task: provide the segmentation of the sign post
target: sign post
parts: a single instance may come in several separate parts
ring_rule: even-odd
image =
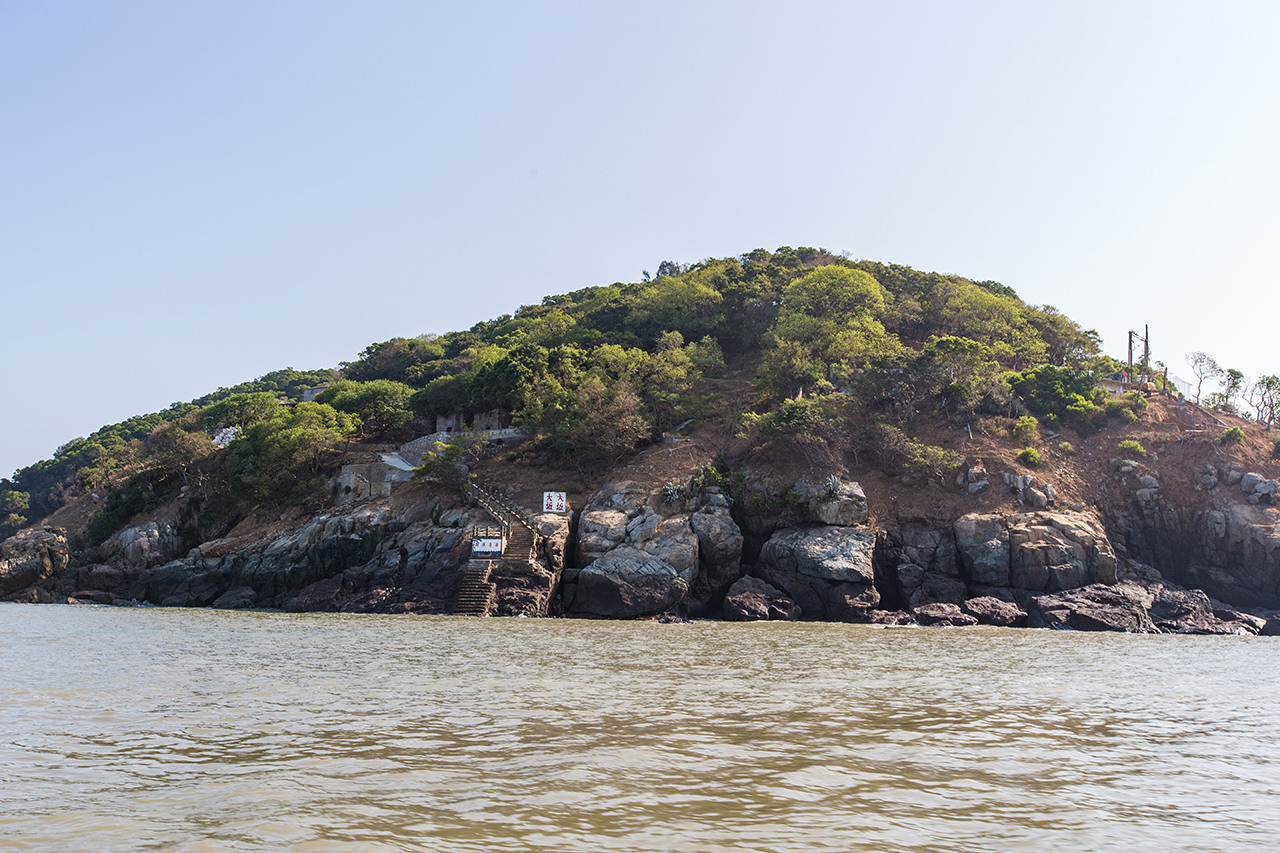
[[[563,513],[567,512],[567,501],[565,492],[544,492],[543,507],[543,512]]]

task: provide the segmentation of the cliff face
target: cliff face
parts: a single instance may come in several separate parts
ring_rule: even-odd
[[[315,514],[242,525],[224,539],[192,544],[163,515],[141,521],[94,549],[74,549],[60,530],[28,530],[0,545],[0,595],[9,599],[387,613],[453,613],[463,598],[487,614],[631,619],[666,615],[965,625],[975,623],[1118,630],[1253,633],[1268,630],[1267,609],[1280,607],[1280,501],[1266,435],[1229,447],[1211,435],[1170,424],[1154,404],[1151,418],[1134,433],[1152,452],[1140,461],[1113,456],[1119,435],[1096,436],[1060,453],[1047,441],[1045,466],[1032,472],[1016,464],[1009,442],[964,431],[955,443],[967,462],[950,481],[906,481],[875,471],[829,473],[758,456],[731,487],[694,476],[711,458],[698,440],[655,447],[613,474],[617,478],[571,500],[583,507],[574,515],[530,515],[537,534],[533,552],[480,562],[470,560],[471,528],[494,520],[459,495],[414,484]],[[528,507],[546,471],[522,483],[519,471],[495,458],[479,472],[488,483],[505,483],[508,500]]]

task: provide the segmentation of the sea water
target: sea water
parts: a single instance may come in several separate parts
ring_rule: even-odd
[[[912,851],[1251,850],[1280,848],[1280,638],[1092,634],[986,628],[914,629],[807,623],[632,622],[315,614],[0,604],[0,850],[97,851]]]

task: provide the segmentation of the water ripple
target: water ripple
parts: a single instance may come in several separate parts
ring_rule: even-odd
[[[880,630],[859,626],[624,623],[237,613],[0,605],[0,646],[7,690],[0,699],[0,849],[88,850],[510,851],[938,851],[1127,849],[1156,851],[1238,849],[1270,845],[1280,827],[1272,802],[1280,784],[1280,689],[1272,639],[1224,637],[1130,637],[980,629]]]

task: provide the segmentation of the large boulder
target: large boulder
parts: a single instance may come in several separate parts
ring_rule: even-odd
[[[822,580],[871,584],[875,581],[872,560],[876,538],[869,530],[828,526],[798,530],[784,529],[777,531],[763,547],[760,560],[766,570],[777,573],[797,575]]]
[[[853,584],[871,587],[874,583],[873,557],[876,535],[865,529],[828,526],[804,529],[780,529],[764,544],[754,573],[786,593],[800,605],[806,617],[818,619],[833,615],[844,606],[832,593],[838,584]]]
[[[859,483],[836,477],[818,484],[807,480],[799,480],[793,488],[806,504],[811,517],[823,525],[834,526],[851,526],[865,524],[868,518],[869,510],[866,496]]]
[[[1027,613],[1014,603],[991,596],[979,596],[966,600],[961,606],[964,612],[974,617],[978,623],[1000,627],[1025,627],[1027,620]]]
[[[1134,633],[1159,633],[1158,629],[1150,618],[1148,611],[1155,598],[1152,592],[1132,582],[1122,582],[1115,585],[1096,584],[1077,589],[1033,597],[1028,614],[1028,626],[1034,628],[1051,628],[1090,631],[1112,631]]]
[[[795,621],[800,617],[801,609],[797,604],[781,592],[761,579],[750,577],[743,577],[734,583],[724,597],[723,608],[724,619],[731,621],[757,621],[772,620]]]
[[[966,587],[962,580],[954,577],[927,570],[917,565],[909,563],[897,566],[896,572],[903,599],[910,608],[914,609],[930,603],[941,602],[959,605],[966,598]]]
[[[956,520],[953,526],[957,551],[963,568],[971,582],[996,586],[1008,586],[1010,581],[1009,566],[1009,516],[1004,514],[975,514],[966,515]]]
[[[99,546],[99,556],[105,562],[122,563],[134,569],[145,569],[168,562],[184,551],[182,538],[173,523],[151,521],[116,533]]]
[[[744,537],[726,508],[713,508],[694,513],[690,518],[691,527],[697,538],[699,569],[687,601],[689,612],[698,615],[714,610],[728,590],[741,574],[741,560]]]
[[[979,585],[1008,586],[1035,591],[1054,591],[1072,589],[1095,583],[1111,584],[1117,581],[1117,560],[1100,522],[1092,514],[1040,512],[1025,514],[972,514],[961,517],[953,525],[961,563],[971,582]]]
[[[9,597],[65,569],[69,562],[69,550],[65,531],[59,528],[34,528],[21,531],[0,543],[0,597]]]
[[[630,618],[661,613],[678,604],[689,591],[696,563],[681,571],[653,554],[632,545],[623,545],[596,560],[577,574],[577,589],[572,605],[572,614],[609,618]]]
[[[979,622],[975,617],[963,612],[961,608],[954,604],[946,603],[931,603],[912,610],[914,617],[921,626],[962,627],[975,625]]]
[[[1202,590],[1175,590],[1161,587],[1156,591],[1154,600],[1148,612],[1157,628],[1169,633],[1212,634],[1256,634],[1261,627],[1253,617],[1228,610],[1224,612],[1215,608],[1207,595]]]

